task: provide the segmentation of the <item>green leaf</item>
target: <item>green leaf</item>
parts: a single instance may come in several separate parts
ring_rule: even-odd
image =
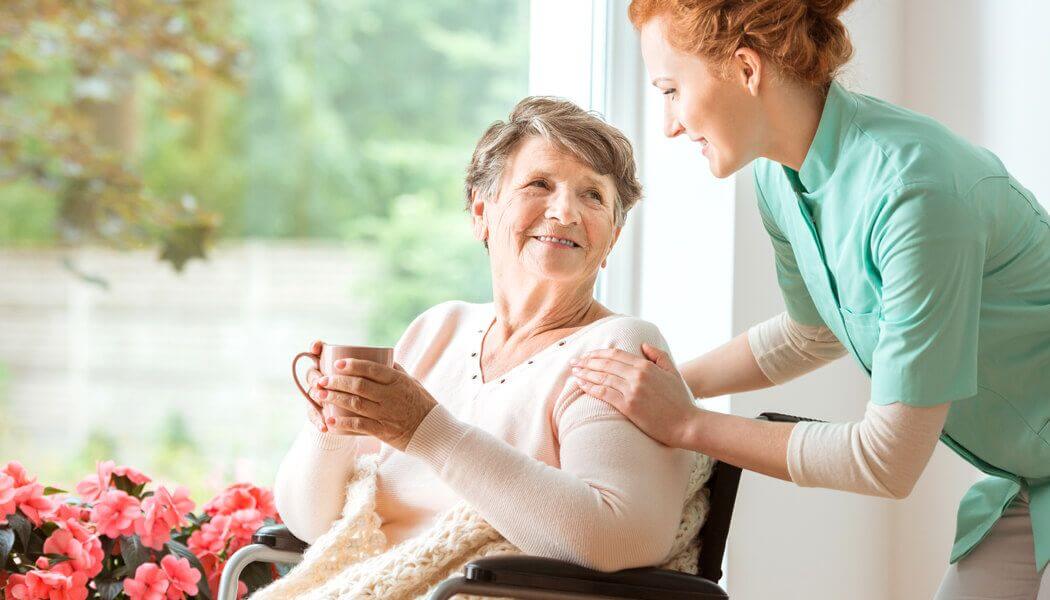
[[[112,483],[116,488],[129,494],[129,495],[136,496],[135,492],[136,486],[130,479],[125,476],[116,475],[112,477]]]
[[[246,566],[242,572],[240,578],[247,586],[249,595],[272,582],[273,578],[269,563],[261,562],[255,562]]]
[[[52,553],[47,553],[42,555],[48,559],[49,566],[57,565],[70,560],[68,556],[62,554]]]
[[[121,536],[121,555],[128,568],[128,572],[133,574],[140,565],[150,560],[150,549],[144,546],[137,535]]]
[[[48,495],[68,493],[66,490],[61,489],[49,486],[46,486],[43,491],[44,495]]]
[[[0,527],[0,566],[3,566],[6,562],[7,557],[13,548],[15,540],[15,534],[10,527],[4,526],[6,527]]]
[[[204,259],[206,246],[212,233],[213,228],[205,224],[190,224],[186,225],[177,225],[170,230],[162,241],[162,248],[160,259],[171,263],[177,272],[181,272],[187,262],[194,258]]]
[[[101,600],[114,600],[123,590],[123,581],[108,581],[100,582],[96,581],[96,586]]]
[[[198,570],[201,574],[201,578],[198,585],[199,594],[195,597],[199,600],[211,600],[210,591],[207,584],[207,573],[197,557],[187,546],[177,542],[169,541],[165,545],[169,552],[176,555],[187,559],[192,567]]]
[[[45,538],[50,537],[59,527],[56,523],[50,522],[46,522],[41,525],[40,529],[42,533]]]
[[[28,552],[30,547],[30,542],[32,530],[32,525],[30,521],[18,512],[8,516],[7,520],[10,527],[14,532],[24,552]]]

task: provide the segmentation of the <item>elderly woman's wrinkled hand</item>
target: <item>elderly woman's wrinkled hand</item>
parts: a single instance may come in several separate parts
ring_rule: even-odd
[[[335,362],[333,374],[317,379],[321,402],[351,411],[355,416],[341,417],[328,417],[326,425],[334,432],[370,435],[403,452],[419,425],[437,402],[418,381],[403,370],[400,365],[390,367],[366,360],[344,359]]]

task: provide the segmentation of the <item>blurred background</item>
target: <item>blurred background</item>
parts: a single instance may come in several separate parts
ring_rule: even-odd
[[[0,7],[0,462],[16,458],[48,485],[71,487],[102,458],[133,465],[161,481],[187,485],[199,503],[233,480],[271,485],[277,464],[304,419],[304,401],[290,382],[289,361],[314,338],[341,343],[393,344],[412,317],[444,299],[490,299],[485,253],[470,235],[461,177],[478,135],[526,94],[560,95],[603,114],[634,141],[647,197],[631,216],[597,292],[608,306],[656,322],[679,360],[689,359],[782,310],[769,243],[756,211],[750,170],[716,181],[693,144],[661,137],[662,98],[649,86],[623,0],[282,0],[108,1],[6,0]],[[1043,30],[1050,7],[1035,0],[858,0],[844,16],[857,50],[841,81],[848,87],[935,117],[975,143],[990,148],[1044,204],[1050,204],[1046,141],[1050,136],[1050,39]],[[733,598],[929,599],[947,563],[958,501],[978,473],[940,447],[912,495],[903,502],[852,496],[744,474],[730,538],[726,583]],[[869,395],[868,380],[846,359],[780,388],[707,401],[710,408],[748,416],[771,410],[831,420],[860,419]]]

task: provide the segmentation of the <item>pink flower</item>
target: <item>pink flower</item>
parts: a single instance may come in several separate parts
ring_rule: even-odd
[[[44,486],[36,482],[36,477],[30,478],[27,472],[18,461],[10,461],[1,471],[13,481],[14,491],[14,501],[18,510],[36,526],[40,526],[43,522],[42,513],[48,513],[53,509],[54,503],[43,494]],[[0,482],[0,490],[4,484]],[[6,519],[7,513],[3,515]]]
[[[139,500],[120,490],[108,490],[99,498],[92,511],[92,519],[96,522],[98,532],[102,535],[115,539],[121,535],[131,535],[134,531],[135,520],[141,515],[141,510]]]
[[[224,551],[226,540],[230,535],[231,518],[227,515],[220,514],[213,517],[196,531],[192,533],[187,542],[189,549],[196,555],[200,556],[206,553],[220,554]]]
[[[170,539],[172,529],[178,526],[183,522],[183,518],[178,509],[175,500],[165,487],[161,486],[153,495],[144,499],[141,504],[143,516],[135,521],[135,531],[139,536],[145,546],[158,550],[162,549],[164,543]]]
[[[6,583],[4,600],[31,600],[30,598],[25,575],[17,574],[11,574]]]
[[[222,573],[225,563],[217,554],[206,553],[198,556],[207,576],[207,582],[213,599],[218,597],[218,589]],[[242,581],[238,581],[237,598],[239,599],[247,594],[247,585]]]
[[[133,468],[126,466],[116,466],[114,461],[99,461],[96,465],[96,473],[86,478],[76,485],[76,490],[85,501],[92,502],[96,500],[101,496],[111,487],[113,476],[123,476],[128,478],[133,484],[138,485],[150,482],[150,478]]]
[[[56,502],[52,511],[45,516],[46,520],[57,523],[64,523],[70,521],[81,523],[86,523],[90,521],[91,517],[91,509],[87,506],[72,504],[65,502]]]
[[[172,500],[179,515],[184,516],[192,512],[196,506],[194,501],[189,498],[189,492],[187,488],[183,486],[176,487],[172,496]]]
[[[133,578],[124,578],[124,590],[131,600],[164,600],[170,584],[168,574],[154,563],[147,562],[138,567]]]
[[[161,566],[170,581],[169,587],[167,591],[167,597],[172,600],[184,597],[183,595],[196,596],[199,590],[197,584],[201,578],[201,573],[196,569],[192,567],[187,559],[168,554],[161,560]]]
[[[35,599],[60,600],[86,600],[88,593],[88,577],[84,572],[76,571],[66,562],[50,567],[46,558],[42,557],[36,561],[37,569],[28,572],[25,577],[25,585],[27,589],[27,598]]]
[[[43,546],[43,552],[61,554],[68,557],[69,561],[61,565],[69,565],[72,571],[84,573],[88,579],[96,576],[102,569],[102,562],[104,555],[100,541],[97,536],[89,534],[86,529],[78,526],[77,531],[67,527],[56,530],[48,537]]]
[[[230,514],[238,510],[247,509],[257,509],[264,517],[272,517],[277,514],[273,494],[270,490],[258,487],[248,483],[238,483],[227,487],[224,491],[203,506],[205,513],[213,516],[217,514]]]
[[[6,523],[6,516],[14,513],[16,509],[16,492],[15,479],[5,473],[0,472],[0,524]]]

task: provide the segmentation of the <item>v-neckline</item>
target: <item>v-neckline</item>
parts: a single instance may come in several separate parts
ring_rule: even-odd
[[[566,345],[572,340],[596,326],[611,319],[624,316],[618,313],[614,313],[598,319],[580,328],[576,331],[564,337],[554,341],[518,363],[496,377],[486,380],[481,364],[482,360],[484,341],[496,320],[495,314],[492,316],[487,326],[477,330],[477,339],[473,345],[474,349],[472,355],[474,376],[472,380],[476,381],[480,387],[486,387],[496,383],[500,384],[505,383],[510,375],[519,370],[532,365],[542,356]]]

